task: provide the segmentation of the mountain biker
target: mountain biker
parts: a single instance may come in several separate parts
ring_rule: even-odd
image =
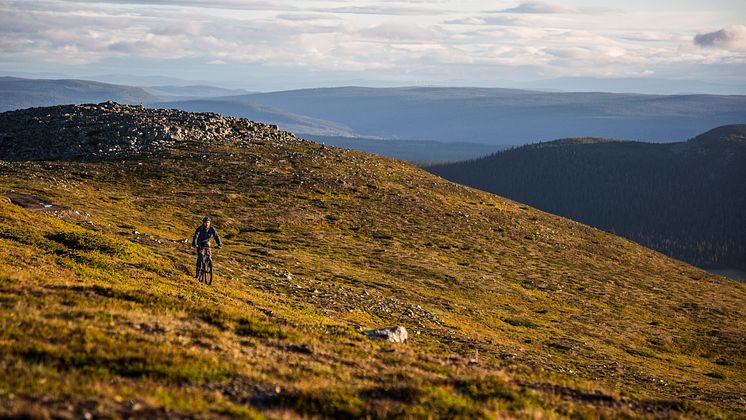
[[[205,216],[202,220],[202,224],[196,229],[193,238],[192,245],[197,248],[198,252],[197,251],[196,273],[195,277],[199,277],[199,274],[201,266],[201,256],[203,252],[210,252],[210,240],[213,235],[219,248],[222,248],[222,242],[215,228],[211,226],[211,219]]]

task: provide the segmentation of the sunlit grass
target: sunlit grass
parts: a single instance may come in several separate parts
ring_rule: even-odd
[[[279,147],[258,144],[246,149],[216,149],[209,162],[178,155],[168,159],[95,163],[12,163],[0,168],[0,188],[47,197],[63,209],[57,212],[33,212],[0,200],[0,243],[6,254],[0,262],[0,405],[9,413],[60,412],[95,401],[101,413],[179,415],[370,417],[513,417],[738,416],[744,413],[739,399],[746,392],[743,345],[746,289],[742,284],[715,277],[614,236],[483,193],[450,184],[404,163],[305,143],[292,143]],[[188,244],[197,222],[209,213],[226,243],[214,256],[217,278],[209,288],[193,280],[195,254]],[[367,340],[362,330],[400,324],[410,331],[410,344],[399,345]],[[272,171],[270,162],[284,160],[282,170]],[[267,164],[252,167],[258,156]]]

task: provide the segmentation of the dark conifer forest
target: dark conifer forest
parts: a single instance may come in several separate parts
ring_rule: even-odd
[[[730,125],[717,128],[685,142],[667,143],[650,143],[590,138],[565,139],[525,146],[501,152],[476,160],[431,166],[426,169],[447,179],[501,195],[623,236],[668,255],[702,267],[711,268],[725,267],[746,268],[746,125]]]

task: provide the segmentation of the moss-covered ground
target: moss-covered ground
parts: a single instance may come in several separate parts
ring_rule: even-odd
[[[248,147],[216,146],[196,154],[178,150],[165,157],[98,162],[5,162],[0,173],[0,239],[0,414],[41,417],[136,416],[291,418],[303,416],[443,418],[546,417],[746,417],[746,285],[712,275],[639,246],[622,238],[491,195],[444,181],[403,162],[298,141],[280,145],[257,142]],[[202,216],[210,215],[226,246],[213,254],[217,272],[212,287],[199,284],[192,275],[195,257],[188,241]],[[368,340],[360,331],[390,325],[406,326],[412,339],[404,345]]]

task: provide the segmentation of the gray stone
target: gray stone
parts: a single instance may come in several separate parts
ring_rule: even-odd
[[[402,326],[394,326],[385,328],[370,330],[365,332],[365,335],[369,338],[380,339],[384,339],[392,342],[399,343],[404,343],[408,341],[409,335],[406,329]]]
[[[139,106],[120,105],[114,102],[105,102],[98,104],[68,105],[29,109],[0,113],[0,157],[6,161],[41,160],[89,160],[130,158],[139,155],[168,154],[175,149],[195,150],[223,143],[243,147],[260,140],[271,139],[281,144],[299,140],[294,135],[267,124],[256,123],[246,119],[222,116],[212,113],[192,113],[171,109],[150,109]]]

